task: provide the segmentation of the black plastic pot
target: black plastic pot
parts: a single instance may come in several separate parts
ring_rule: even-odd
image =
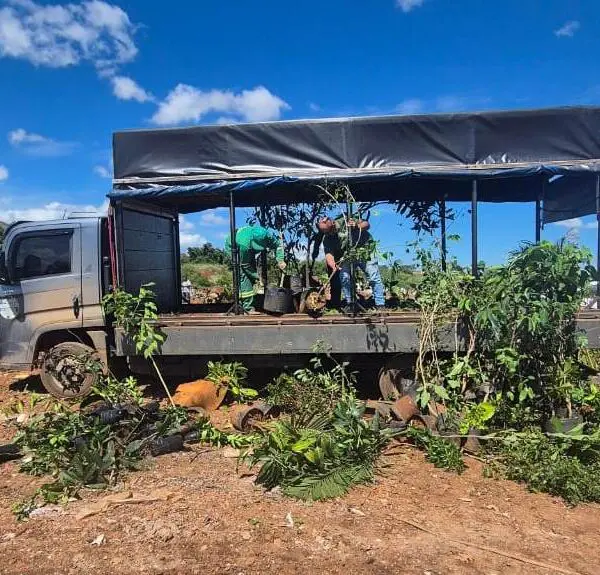
[[[583,418],[579,415],[575,415],[572,417],[554,417],[549,420],[544,424],[544,428],[547,433],[567,433],[573,430],[574,428],[583,423]]]
[[[185,443],[196,443],[200,442],[201,438],[201,432],[197,430],[194,430],[184,435],[183,439]]]
[[[282,314],[289,313],[293,307],[293,295],[291,290],[289,289],[277,287],[267,287],[265,291],[263,309],[268,312],[276,314]]]
[[[178,434],[165,437],[158,438],[150,444],[150,454],[155,457],[158,456],[173,452],[182,451],[184,440],[182,435]]]
[[[98,419],[101,424],[110,425],[118,422],[124,418],[128,413],[126,409],[107,409],[91,414]]]
[[[303,285],[303,281],[302,277],[297,275],[292,275],[294,276],[290,276],[290,289],[293,295],[296,296],[302,293],[303,289],[304,289]]]
[[[22,456],[20,448],[17,444],[6,444],[0,446],[0,463],[20,458]]]

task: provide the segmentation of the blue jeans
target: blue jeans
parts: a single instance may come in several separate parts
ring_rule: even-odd
[[[384,289],[377,260],[371,260],[367,262],[355,262],[355,269],[361,269],[365,274],[373,291],[375,305],[380,306],[385,306]],[[349,263],[345,263],[342,267],[340,274],[343,298],[349,303],[351,300],[351,276],[350,271],[351,267]]]

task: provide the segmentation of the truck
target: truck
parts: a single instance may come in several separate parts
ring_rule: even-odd
[[[595,195],[600,212],[600,142],[589,135],[600,132],[600,108],[575,108],[537,111],[308,121],[119,132],[112,138],[115,171],[108,214],[39,222],[14,222],[6,228],[0,258],[0,369],[38,369],[45,389],[59,398],[85,395],[93,384],[93,374],[82,372],[68,359],[91,352],[107,366],[117,361],[136,374],[149,371],[125,333],[103,314],[102,297],[116,287],[132,292],[152,281],[160,315],[157,323],[166,335],[158,360],[165,373],[190,378],[200,373],[208,359],[233,357],[260,368],[300,364],[312,355],[317,342],[325,342],[330,353],[375,371],[380,392],[386,397],[411,375],[411,367],[419,346],[419,314],[412,312],[392,312],[382,315],[324,315],[319,318],[301,314],[247,316],[237,308],[233,314],[201,310],[185,302],[181,293],[179,214],[228,206],[232,232],[236,229],[236,207],[317,201],[318,182],[337,180],[351,184],[358,202],[370,199],[437,201],[444,215],[446,201],[471,201],[473,273],[477,273],[477,206],[480,201],[533,201],[536,205],[536,241],[540,237],[542,223],[590,214],[589,194]],[[579,325],[592,348],[600,348],[600,313],[593,311],[580,314]],[[440,328],[440,349],[455,350],[455,326]],[[445,246],[445,223],[442,219],[442,242]]]

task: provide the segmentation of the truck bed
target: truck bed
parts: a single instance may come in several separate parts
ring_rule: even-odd
[[[332,353],[345,354],[386,354],[415,353],[418,349],[418,313],[401,311],[378,315],[367,315],[351,317],[340,314],[327,314],[315,319],[304,314],[235,316],[221,313],[188,313],[161,315],[158,322],[167,337],[162,349],[162,355],[168,356],[261,355],[307,355],[313,353],[316,342],[322,342]],[[579,314],[578,321],[580,327],[587,335],[590,349],[600,349],[600,311],[586,311]],[[450,351],[455,349],[457,338],[453,324],[439,328],[440,349]],[[116,330],[116,355],[135,355],[135,350],[121,330]]]

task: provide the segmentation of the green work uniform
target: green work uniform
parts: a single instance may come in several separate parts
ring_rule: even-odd
[[[283,248],[275,232],[261,226],[245,226],[236,231],[236,241],[238,246],[240,259],[240,285],[239,292],[242,305],[246,311],[250,311],[253,307],[256,292],[255,285],[259,278],[257,270],[256,257],[259,253],[268,250],[275,250],[277,262],[284,262]],[[231,240],[228,235],[225,242],[225,249],[231,252]]]

